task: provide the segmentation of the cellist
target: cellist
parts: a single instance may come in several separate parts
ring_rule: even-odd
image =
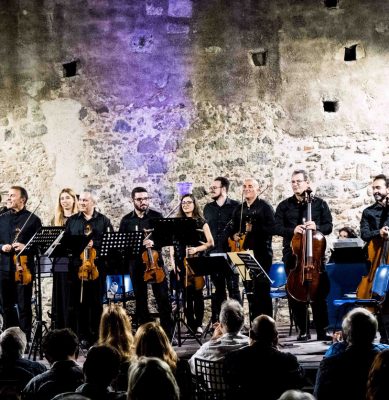
[[[7,201],[7,207],[8,211],[0,215],[0,312],[4,318],[4,329],[13,326],[19,326],[26,334],[27,340],[30,340],[32,324],[32,311],[31,307],[32,289],[33,283],[23,284],[24,282],[15,282],[15,270],[14,255],[23,250],[25,246],[32,237],[42,226],[41,221],[37,216],[26,209],[26,205],[28,198],[27,190],[20,186],[11,186],[8,192]],[[26,255],[28,269],[34,274],[34,261],[31,255]],[[17,311],[15,308],[15,303],[17,306]]]
[[[324,236],[332,233],[332,217],[327,203],[316,196],[311,204],[312,216],[311,220],[307,220],[307,204],[305,200],[305,193],[310,185],[309,177],[305,170],[296,170],[292,172],[291,185],[294,195],[284,200],[277,206],[275,216],[275,234],[283,237],[283,260],[287,274],[296,267],[296,257],[293,253],[291,246],[291,242],[295,234],[302,234],[308,229],[321,232]],[[320,281],[320,291],[323,294],[314,301],[310,303],[312,310],[313,318],[317,334],[317,340],[331,340],[332,338],[327,335],[326,331],[328,324],[328,313],[326,301],[326,288],[329,289],[329,281],[324,269],[324,259]],[[307,304],[296,300],[289,296],[288,301],[293,312],[296,324],[299,330],[299,334],[297,340],[302,341],[309,340],[310,336],[307,330]]]
[[[387,205],[387,201],[389,196],[389,180],[385,175],[381,174],[373,178],[372,187],[372,192],[375,202],[374,204],[364,209],[362,215],[360,223],[360,229],[361,237],[367,244],[368,247],[373,240],[383,245],[388,238],[389,230],[389,209]],[[384,305],[382,318],[387,329],[383,327],[379,327],[381,343],[389,343],[386,332],[389,328],[389,314],[388,297],[387,297]],[[376,250],[380,251],[379,244]]]

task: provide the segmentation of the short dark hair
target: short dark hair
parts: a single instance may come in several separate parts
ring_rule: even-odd
[[[132,190],[131,194],[131,198],[133,199],[135,198],[135,194],[138,193],[146,192],[147,194],[147,192],[146,188],[142,187],[136,187]]]
[[[295,169],[292,173],[292,176],[299,174],[302,174],[304,178],[305,181],[309,181],[309,176],[306,170],[300,169],[296,170]]]
[[[79,341],[76,335],[72,330],[68,328],[62,329],[55,329],[48,332],[46,336],[43,337],[42,344],[42,349],[47,359],[51,362],[62,360],[66,360],[70,356],[77,354]]]
[[[377,180],[384,180],[385,182],[386,187],[389,187],[389,179],[385,176],[387,175],[382,174],[378,174],[380,175],[375,176],[373,180],[373,182]]]
[[[218,181],[219,181],[221,185],[221,187],[227,188],[226,189],[227,193],[228,192],[230,185],[230,181],[225,177],[218,177],[213,180]]]
[[[28,199],[28,194],[25,188],[24,188],[20,186],[11,186],[10,190],[11,189],[18,190],[20,192],[21,196],[21,197],[25,199],[25,204],[27,203]]]

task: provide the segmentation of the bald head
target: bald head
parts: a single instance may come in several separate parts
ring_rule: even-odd
[[[258,342],[269,345],[277,345],[278,341],[278,333],[274,319],[266,315],[262,314],[254,319],[250,333],[250,337],[253,341]]]

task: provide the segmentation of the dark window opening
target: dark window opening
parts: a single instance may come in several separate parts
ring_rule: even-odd
[[[330,8],[336,8],[338,5],[339,0],[324,0],[324,3],[325,7]]]
[[[337,112],[339,108],[339,106],[338,101],[323,101],[323,107],[325,112]]]
[[[79,63],[79,61],[78,60],[67,63],[64,63],[63,65],[64,77],[72,77],[76,75],[77,75],[77,71]]]
[[[345,61],[355,61],[356,59],[356,49],[357,45],[353,45],[349,47],[345,47],[344,60]]]
[[[255,66],[265,66],[267,61],[267,51],[262,51],[258,52],[252,52],[251,54],[252,60]]]

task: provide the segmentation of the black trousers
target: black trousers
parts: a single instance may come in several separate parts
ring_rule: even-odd
[[[129,262],[129,270],[134,292],[136,304],[136,317],[139,325],[148,322],[152,319],[149,312],[148,303],[147,283],[144,280],[144,275],[145,267],[143,263],[137,260]],[[169,294],[168,281],[165,275],[165,279],[160,283],[151,283],[159,314],[160,322],[169,338],[171,338],[173,331],[173,326],[172,311]]]
[[[33,281],[27,285],[23,285],[15,282],[15,273],[8,271],[0,271],[0,312],[3,316],[4,322],[4,329],[14,326],[18,326],[25,332],[28,341],[31,337],[32,321],[32,304],[31,306]]]

